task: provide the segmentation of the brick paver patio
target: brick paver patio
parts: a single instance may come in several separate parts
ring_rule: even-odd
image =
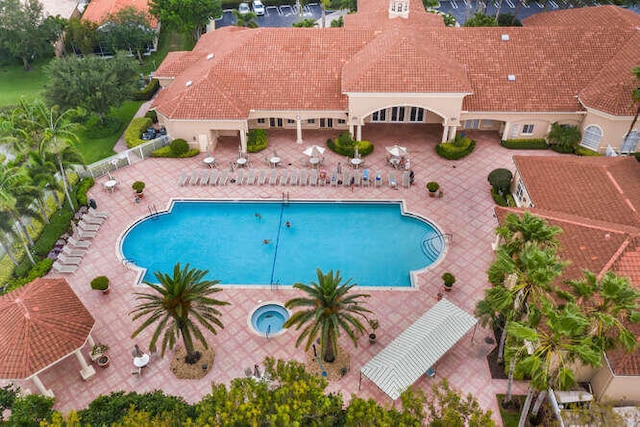
[[[262,361],[266,356],[303,361],[305,351],[294,347],[296,331],[289,331],[268,340],[251,332],[247,326],[247,315],[262,301],[285,302],[296,293],[283,285],[278,290],[228,287],[216,296],[232,304],[222,308],[224,328],[215,336],[208,334],[208,342],[216,351],[214,367],[208,375],[198,381],[178,380],[169,371],[170,354],[153,358],[141,377],[132,374],[131,350],[136,342],[146,350],[150,333],[133,340],[130,336],[135,327],[128,314],[135,304],[133,293],[142,289],[135,285],[137,274],[118,260],[118,239],[129,226],[155,209],[164,210],[172,198],[219,199],[280,199],[284,190],[292,199],[330,199],[403,200],[407,210],[428,218],[453,238],[442,261],[419,274],[416,288],[409,290],[371,290],[368,305],[380,320],[377,343],[372,345],[363,336],[357,349],[343,336],[341,343],[351,354],[351,369],[342,380],[330,383],[328,391],[341,391],[347,399],[353,393],[391,405],[392,401],[371,382],[363,378],[359,391],[359,369],[435,303],[443,271],[452,271],[458,280],[447,298],[471,314],[487,283],[486,271],[493,257],[491,245],[497,223],[486,177],[491,170],[500,167],[514,169],[510,158],[515,154],[556,155],[550,152],[506,150],[500,147],[496,133],[467,132],[478,141],[474,153],[461,161],[446,161],[435,154],[434,145],[440,140],[441,126],[389,125],[366,125],[362,137],[373,142],[376,150],[366,158],[365,166],[373,173],[394,171],[386,162],[385,147],[396,143],[407,147],[416,183],[410,188],[390,189],[385,183],[381,188],[309,187],[228,184],[222,187],[178,186],[178,179],[182,172],[205,168],[202,154],[192,159],[149,159],[113,173],[121,184],[112,194],[101,187],[106,178],[100,178],[89,195],[98,202],[98,208],[110,214],[76,273],[64,276],[96,319],[93,338],[110,346],[111,364],[106,370],[96,367],[97,375],[86,383],[79,376],[80,365],[75,357],[69,357],[43,373],[39,378],[57,395],[56,409],[64,411],[83,408],[99,395],[118,390],[144,392],[160,389],[195,403],[210,391],[212,382],[229,383],[232,378],[244,375],[244,369]],[[494,346],[484,340],[492,335],[491,331],[479,327],[467,335],[440,360],[435,380],[422,376],[414,386],[428,390],[433,382],[446,377],[454,387],[477,397],[482,407],[493,411],[495,420],[500,423],[495,394],[505,392],[506,381],[492,380],[485,357]],[[269,131],[270,144],[266,155],[276,148],[285,169],[302,168],[307,157],[301,152],[310,144],[326,145],[326,138],[336,136],[338,132],[305,131],[303,145],[295,144],[295,130]],[[215,153],[220,168],[227,168],[237,155],[238,139],[222,138]],[[111,292],[108,296],[92,290],[88,284],[92,278],[104,274],[111,278]],[[442,198],[428,198],[424,183],[438,180],[444,193]],[[147,184],[143,201],[135,204],[131,184],[141,179]],[[340,160],[345,168],[345,159],[326,150],[324,167],[330,171]],[[262,153],[250,155],[253,168],[267,168]],[[515,384],[515,392],[525,393],[526,384]],[[34,385],[27,381],[17,384],[35,391]],[[197,267],[216,270],[214,265]]]

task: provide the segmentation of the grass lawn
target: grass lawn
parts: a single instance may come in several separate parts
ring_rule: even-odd
[[[114,154],[113,148],[116,143],[141,105],[142,101],[126,101],[120,108],[111,114],[118,119],[119,125],[108,132],[102,132],[85,129],[78,133],[80,142],[75,146],[82,154],[86,163],[90,164],[99,160],[110,156]],[[96,137],[92,137],[91,133],[103,133]]]
[[[40,96],[47,81],[43,68],[50,61],[41,61],[32,65],[32,71],[24,71],[22,64],[16,64],[0,66],[0,107],[12,105],[16,105],[22,97],[28,100],[32,100]]]
[[[195,44],[188,34],[182,34],[170,29],[168,29],[163,26],[160,33],[157,51],[147,58],[145,58],[145,63],[142,67],[142,71],[145,75],[156,70],[159,65],[170,51],[188,51],[192,49]]]
[[[501,403],[504,398],[504,395],[500,394],[496,396],[500,410],[500,414],[503,422],[504,427],[517,427],[519,423],[520,415],[520,410],[521,406],[524,402],[526,396],[512,396],[519,402],[514,408],[508,409],[504,409]]]

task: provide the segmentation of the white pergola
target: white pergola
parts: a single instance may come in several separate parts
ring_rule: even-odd
[[[365,365],[361,369],[361,381],[363,376],[375,383],[381,390],[394,400],[431,367],[469,331],[478,322],[474,317],[447,300],[443,299],[424,314]]]

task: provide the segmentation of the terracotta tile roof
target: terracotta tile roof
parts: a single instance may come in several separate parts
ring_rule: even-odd
[[[64,279],[50,279],[40,278],[14,291],[0,297],[0,379],[25,379],[38,372],[83,346],[95,322],[93,318]]]
[[[87,6],[82,16],[82,19],[94,22],[101,25],[109,15],[115,14],[124,8],[131,7],[143,12],[148,13],[149,8],[148,4],[148,0],[91,0]],[[149,15],[150,24],[153,28],[157,28],[158,22],[156,18]]]
[[[535,26],[540,26],[544,27],[553,26],[557,26],[564,27],[571,26],[583,28],[596,27],[600,26],[614,28],[632,27],[640,25],[640,16],[632,11],[616,6],[607,5],[605,6],[589,7],[569,9],[547,12],[538,13],[522,20],[523,24],[528,27]]]
[[[588,157],[566,156],[550,157],[526,156],[514,156],[514,162],[522,177],[531,199],[535,207],[597,220],[636,227],[640,227],[640,200],[637,194],[640,187],[640,164],[632,157]]]
[[[412,32],[393,29],[379,35],[344,64],[342,75],[342,92],[397,92],[401,93],[448,92],[460,93],[471,92],[471,87],[464,68],[457,62],[451,59],[449,54],[436,48],[418,34]]]
[[[563,233],[558,236],[561,258],[570,262],[563,272],[562,280],[582,278],[582,270],[587,269],[599,275],[611,270],[617,274],[628,278],[633,286],[640,290],[640,194],[640,165],[631,157],[532,157],[514,156],[514,161],[535,206],[531,212],[546,219],[550,224],[562,227]],[[628,354],[620,348],[606,353],[615,375],[640,375],[640,349]],[[501,222],[509,211],[520,213],[521,209],[496,208],[496,215]],[[640,325],[629,325],[630,330],[640,339]]]

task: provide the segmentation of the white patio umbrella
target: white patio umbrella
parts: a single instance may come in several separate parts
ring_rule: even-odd
[[[321,157],[325,150],[324,148],[316,145],[312,145],[312,146],[306,148],[303,152],[303,154],[304,154],[311,157]]]
[[[407,151],[405,147],[399,146],[397,144],[390,147],[386,147],[387,152],[391,155],[395,157],[401,157],[406,155]]]

